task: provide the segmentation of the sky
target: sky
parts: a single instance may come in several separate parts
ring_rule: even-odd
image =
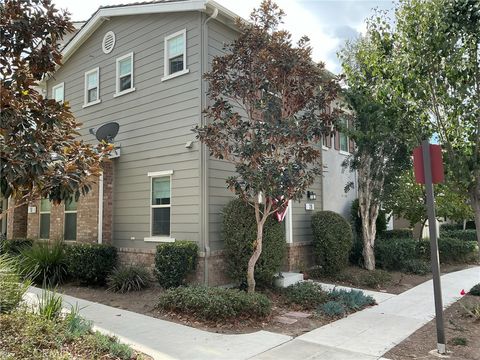
[[[313,49],[313,60],[324,62],[327,69],[335,73],[341,73],[341,68],[336,54],[343,46],[348,39],[353,39],[365,31],[365,19],[372,15],[372,9],[377,8],[384,10],[392,10],[394,6],[393,0],[277,0],[275,1],[286,13],[282,27],[291,32],[294,41],[305,35],[310,38]],[[72,20],[77,21],[86,20],[96,11],[99,6],[135,2],[140,0],[53,0],[57,7],[68,10],[71,14]],[[220,4],[244,18],[248,18],[253,8],[258,7],[260,0],[215,0]]]

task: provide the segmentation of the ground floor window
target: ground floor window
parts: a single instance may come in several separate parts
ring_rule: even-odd
[[[77,236],[77,202],[75,199],[65,200],[65,208],[64,215],[65,213],[64,228],[64,240],[76,240]]]
[[[171,200],[171,176],[162,176],[160,177],[151,177],[151,184],[151,236],[156,237],[170,237]]]
[[[47,199],[41,199],[40,204],[40,209],[39,213],[40,215],[40,228],[39,235],[40,239],[49,239],[50,229],[50,220],[51,206],[51,202]]]

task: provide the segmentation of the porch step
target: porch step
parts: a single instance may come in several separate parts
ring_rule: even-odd
[[[290,272],[281,272],[281,276],[277,276],[275,280],[275,286],[279,287],[284,288],[302,281],[304,280],[303,275],[302,273]]]

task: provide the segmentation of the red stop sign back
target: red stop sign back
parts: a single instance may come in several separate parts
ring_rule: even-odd
[[[441,149],[441,145],[437,145],[429,144],[430,152],[431,163],[432,177],[432,182],[435,184],[443,182],[444,178],[444,172],[442,156]],[[413,153],[414,163],[414,168],[415,178],[417,183],[425,184],[424,164],[423,161],[422,146],[419,146],[414,149]]]

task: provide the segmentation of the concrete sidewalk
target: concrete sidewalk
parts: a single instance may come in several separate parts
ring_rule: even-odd
[[[386,352],[407,337],[434,317],[434,311],[432,281],[428,281],[399,295],[367,292],[377,299],[378,305],[356,313],[293,339],[289,336],[263,331],[248,334],[230,335],[211,333],[182,325],[76,298],[63,294],[65,304],[78,304],[82,316],[94,322],[96,328],[103,332],[117,336],[121,341],[157,359],[202,360],[228,359],[232,360],[257,359],[294,360],[317,359],[368,360],[379,359]],[[441,276],[442,282],[444,306],[448,306],[459,298],[461,289],[467,290],[480,281],[480,266]],[[40,294],[42,290],[32,287],[29,293]]]
[[[265,360],[273,359],[278,360],[284,359],[293,360],[317,359],[368,360],[378,359],[389,350],[401,342],[415,331],[435,317],[434,310],[433,286],[430,280],[403,293],[385,300],[378,305],[356,313],[350,316],[307,333],[253,358]],[[443,303],[446,308],[461,297],[460,292],[463,288],[467,291],[474,285],[480,282],[480,266],[442,275]]]

